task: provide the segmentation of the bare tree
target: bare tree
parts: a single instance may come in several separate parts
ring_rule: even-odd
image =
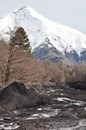
[[[5,43],[7,42],[1,41],[0,42],[0,51],[1,49],[0,54],[0,83],[3,84],[5,83],[5,76],[6,70],[5,72],[6,68],[8,59],[8,44]]]

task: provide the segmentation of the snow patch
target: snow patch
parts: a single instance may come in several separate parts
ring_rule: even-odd
[[[25,118],[25,120],[26,120],[39,119],[40,117],[40,119],[52,117],[56,115],[58,115],[58,114],[60,110],[58,109],[54,109],[56,110],[52,110],[49,112],[44,113],[40,112],[42,113],[37,113],[33,114],[29,117]],[[40,111],[41,111],[41,109],[37,109]],[[47,108],[46,109],[47,111]],[[43,110],[43,109],[42,108],[42,110]]]
[[[55,98],[53,99],[61,102],[65,102],[70,101],[70,104],[73,104],[78,106],[82,106],[86,104],[86,102],[75,100],[69,98],[61,97],[57,97],[59,98]]]
[[[9,130],[13,130],[19,128],[19,125],[12,123],[2,123],[4,124],[0,124],[0,129]]]

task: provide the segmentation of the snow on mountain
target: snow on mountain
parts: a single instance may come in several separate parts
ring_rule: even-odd
[[[31,43],[32,48],[32,52],[34,52],[34,50],[40,46],[42,47],[43,44],[48,45],[48,48],[52,48],[53,47],[64,55],[65,55],[65,51],[67,53],[74,53],[74,51],[77,52],[77,53],[80,58],[80,54],[82,54],[83,49],[86,50],[86,35],[78,31],[64,25],[59,24],[49,20],[46,18],[37,13],[37,12],[30,7],[28,6],[24,6],[19,9],[18,9],[4,17],[5,18],[0,19],[0,36],[2,36],[7,40],[8,40],[11,34],[11,33],[16,27],[21,26],[24,28],[27,33]]]

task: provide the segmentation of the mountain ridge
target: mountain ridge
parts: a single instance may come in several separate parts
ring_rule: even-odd
[[[84,52],[82,51],[86,49],[86,35],[82,33],[81,32],[71,28],[64,25],[59,24],[55,22],[51,21],[37,13],[37,12],[30,7],[28,6],[22,6],[22,7],[16,10],[12,13],[9,14],[0,20],[1,29],[0,30],[0,35],[7,39],[8,41],[10,37],[12,31],[14,31],[15,27],[17,27],[22,26],[25,30],[30,40],[32,49],[32,53],[34,53],[35,49],[42,45],[48,45],[48,49],[49,48],[55,47],[60,53],[61,51],[62,55],[65,55],[66,57],[66,53],[72,53],[76,52],[80,60],[81,56],[83,60],[83,58],[82,54],[84,55],[86,55],[82,53]],[[75,61],[76,63],[76,60]]]

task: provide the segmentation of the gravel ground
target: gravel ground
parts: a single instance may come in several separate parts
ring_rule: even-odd
[[[70,88],[67,86],[59,86],[55,87],[45,87],[41,93],[46,96],[46,95],[51,99],[52,99],[50,103],[45,106],[41,106],[38,108],[27,109],[12,111],[7,112],[3,111],[0,111],[0,129],[13,130],[11,129],[22,130],[86,130],[86,91],[73,89],[74,88]]]

